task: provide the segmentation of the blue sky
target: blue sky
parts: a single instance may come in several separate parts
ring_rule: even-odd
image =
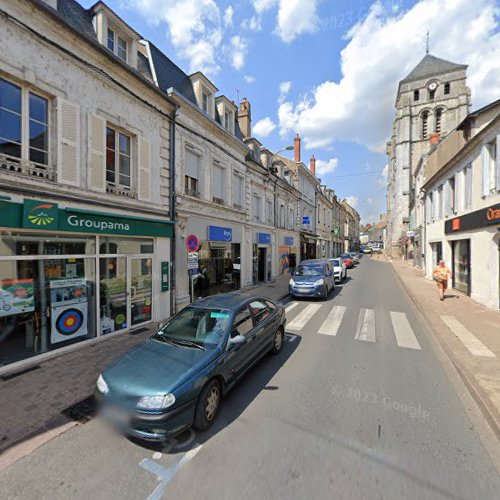
[[[500,96],[500,38],[498,26],[499,13],[495,0],[401,0],[192,0],[107,0],[107,4],[138,32],[161,48],[169,57],[188,73],[200,70],[207,74],[223,94],[234,101],[246,97],[251,101],[255,135],[268,147],[275,150],[292,143],[296,130],[302,136],[302,159],[306,164],[313,153],[318,160],[318,176],[342,198],[347,196],[361,214],[363,222],[373,222],[385,209],[385,142],[389,137],[398,81],[408,73],[425,54],[426,32],[430,30],[431,54],[454,61],[469,64],[468,74],[474,109]],[[94,1],[82,1],[86,8]]]

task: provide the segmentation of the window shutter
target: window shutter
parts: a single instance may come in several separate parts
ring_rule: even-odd
[[[223,169],[219,165],[215,164],[213,166],[213,196],[222,199],[224,198],[223,187]]]
[[[482,196],[487,196],[489,193],[489,158],[487,145],[486,144],[482,146],[481,157],[481,164],[482,184],[482,188],[481,190]]]
[[[106,123],[104,119],[94,114],[88,114],[88,138],[89,143],[88,156],[88,183],[91,190],[102,192],[106,192],[106,156],[105,152],[106,144]]]
[[[57,102],[58,140],[58,148],[57,171],[58,182],[74,186],[80,186],[80,107],[60,98]]]
[[[185,175],[199,180],[199,163],[200,159],[198,155],[190,151],[186,150],[186,170]]]
[[[139,200],[144,200],[146,201],[151,199],[151,146],[150,142],[142,137],[138,137],[138,159],[139,163],[138,168],[138,196]]]
[[[496,179],[496,190],[500,192],[500,135],[497,135],[496,138],[495,157]]]

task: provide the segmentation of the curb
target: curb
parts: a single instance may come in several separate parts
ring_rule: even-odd
[[[466,367],[459,366],[458,362],[452,357],[447,348],[441,340],[438,332],[428,319],[425,312],[411,291],[406,285],[400,275],[396,270],[393,264],[391,263],[393,271],[402,287],[417,309],[428,328],[432,331],[434,338],[439,344],[450,362],[455,369],[466,388],[478,406],[492,431],[500,442],[500,417],[497,410],[479,385],[474,376]]]

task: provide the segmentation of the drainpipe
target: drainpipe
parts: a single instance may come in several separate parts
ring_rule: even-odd
[[[427,222],[427,191],[421,187],[420,192],[424,194],[424,206],[423,229],[423,251],[422,255],[423,265],[425,272],[426,276],[427,274],[426,258],[427,252],[426,230]]]
[[[179,106],[177,105],[172,114],[172,119],[170,129],[170,159],[169,163],[170,177],[170,184],[169,189],[170,193],[170,202],[169,206],[170,218],[174,223],[173,229],[173,233],[170,244],[171,265],[170,270],[170,280],[171,284],[170,291],[170,315],[173,316],[176,312],[176,302],[175,298],[176,294],[176,278],[175,274],[176,268],[176,234],[177,230],[176,217],[176,198],[175,182],[176,178],[175,159],[175,130],[177,113]]]

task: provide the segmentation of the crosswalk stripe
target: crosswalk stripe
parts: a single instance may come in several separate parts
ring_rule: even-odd
[[[406,314],[402,312],[392,312],[391,310],[390,314],[394,332],[396,337],[397,343],[399,347],[418,350],[421,350],[421,347],[408,321]]]
[[[375,342],[375,313],[373,309],[361,309],[359,315],[357,331],[355,337],[356,340],[366,341],[371,342]]]
[[[478,339],[454,316],[440,316],[441,320],[446,324],[451,331],[462,343],[472,355],[483,357],[496,357],[494,353],[488,348]]]
[[[285,311],[288,312],[292,310],[292,309],[298,305],[298,302],[293,302],[289,303],[285,308]]]
[[[305,325],[314,315],[322,306],[319,304],[309,304],[304,310],[300,312],[288,326],[287,329],[291,330],[300,331]]]
[[[345,306],[334,306],[321,326],[317,333],[320,334],[336,336],[344,315],[346,308]]]

